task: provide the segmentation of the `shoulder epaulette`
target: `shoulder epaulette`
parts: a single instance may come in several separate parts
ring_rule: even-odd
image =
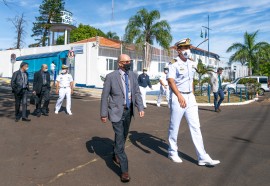
[[[177,60],[176,59],[172,59],[170,62],[170,64],[174,64]]]

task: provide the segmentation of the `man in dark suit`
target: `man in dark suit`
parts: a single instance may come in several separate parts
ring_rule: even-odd
[[[119,69],[107,75],[104,84],[101,100],[101,122],[106,123],[108,118],[112,123],[113,129],[115,133],[115,140],[113,161],[120,166],[122,173],[120,178],[122,182],[129,182],[130,178],[128,172],[128,160],[124,150],[125,148],[125,144],[129,129],[132,116],[134,116],[134,108],[137,107],[140,117],[144,117],[143,105],[139,87],[136,75],[130,70],[131,65],[129,56],[125,54],[119,55],[118,61]]]
[[[29,90],[28,75],[27,71],[28,69],[28,63],[22,62],[20,65],[20,70],[17,71],[13,73],[11,81],[12,92],[14,93],[15,101],[15,121],[18,122],[20,118],[19,112],[20,114],[20,106],[22,101],[22,121],[31,121],[31,120],[27,118],[27,94]]]
[[[33,89],[33,94],[37,96],[36,111],[37,117],[41,117],[41,113],[46,116],[48,116],[48,107],[50,100],[50,92],[51,88],[50,83],[50,75],[48,71],[48,67],[45,63],[41,66],[41,70],[37,72],[34,74]],[[42,107],[41,109],[42,100],[44,100],[44,102]]]

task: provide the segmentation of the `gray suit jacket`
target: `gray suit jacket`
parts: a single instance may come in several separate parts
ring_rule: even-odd
[[[101,103],[101,108],[100,113],[101,117],[108,117],[108,119],[112,122],[118,122],[121,120],[123,113],[124,109],[125,97],[125,92],[121,79],[120,74],[118,70],[115,71],[107,75],[104,83],[104,87],[102,92]],[[133,111],[135,110],[134,107],[137,107],[139,112],[143,111],[143,104],[139,87],[136,75],[135,76],[134,72],[130,71],[129,74],[130,83],[131,91],[131,97],[133,105]]]

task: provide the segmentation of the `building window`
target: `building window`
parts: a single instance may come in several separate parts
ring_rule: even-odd
[[[163,72],[166,65],[166,63],[164,62],[159,62],[158,67],[158,72]]]
[[[107,67],[106,70],[117,70],[118,68],[118,61],[113,59],[106,59],[107,63]]]
[[[143,61],[137,61],[137,71],[142,71],[143,69]]]

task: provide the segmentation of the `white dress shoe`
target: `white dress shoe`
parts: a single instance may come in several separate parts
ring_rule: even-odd
[[[55,111],[55,114],[58,114],[58,111]]]
[[[174,162],[177,163],[182,163],[182,162],[181,158],[177,155],[172,156],[170,155],[167,157]]]
[[[72,113],[70,112],[68,112],[68,115],[72,115]]]
[[[221,162],[218,160],[212,160],[209,156],[209,158],[204,160],[200,160],[198,161],[198,165],[203,166],[213,166],[218,164]]]

